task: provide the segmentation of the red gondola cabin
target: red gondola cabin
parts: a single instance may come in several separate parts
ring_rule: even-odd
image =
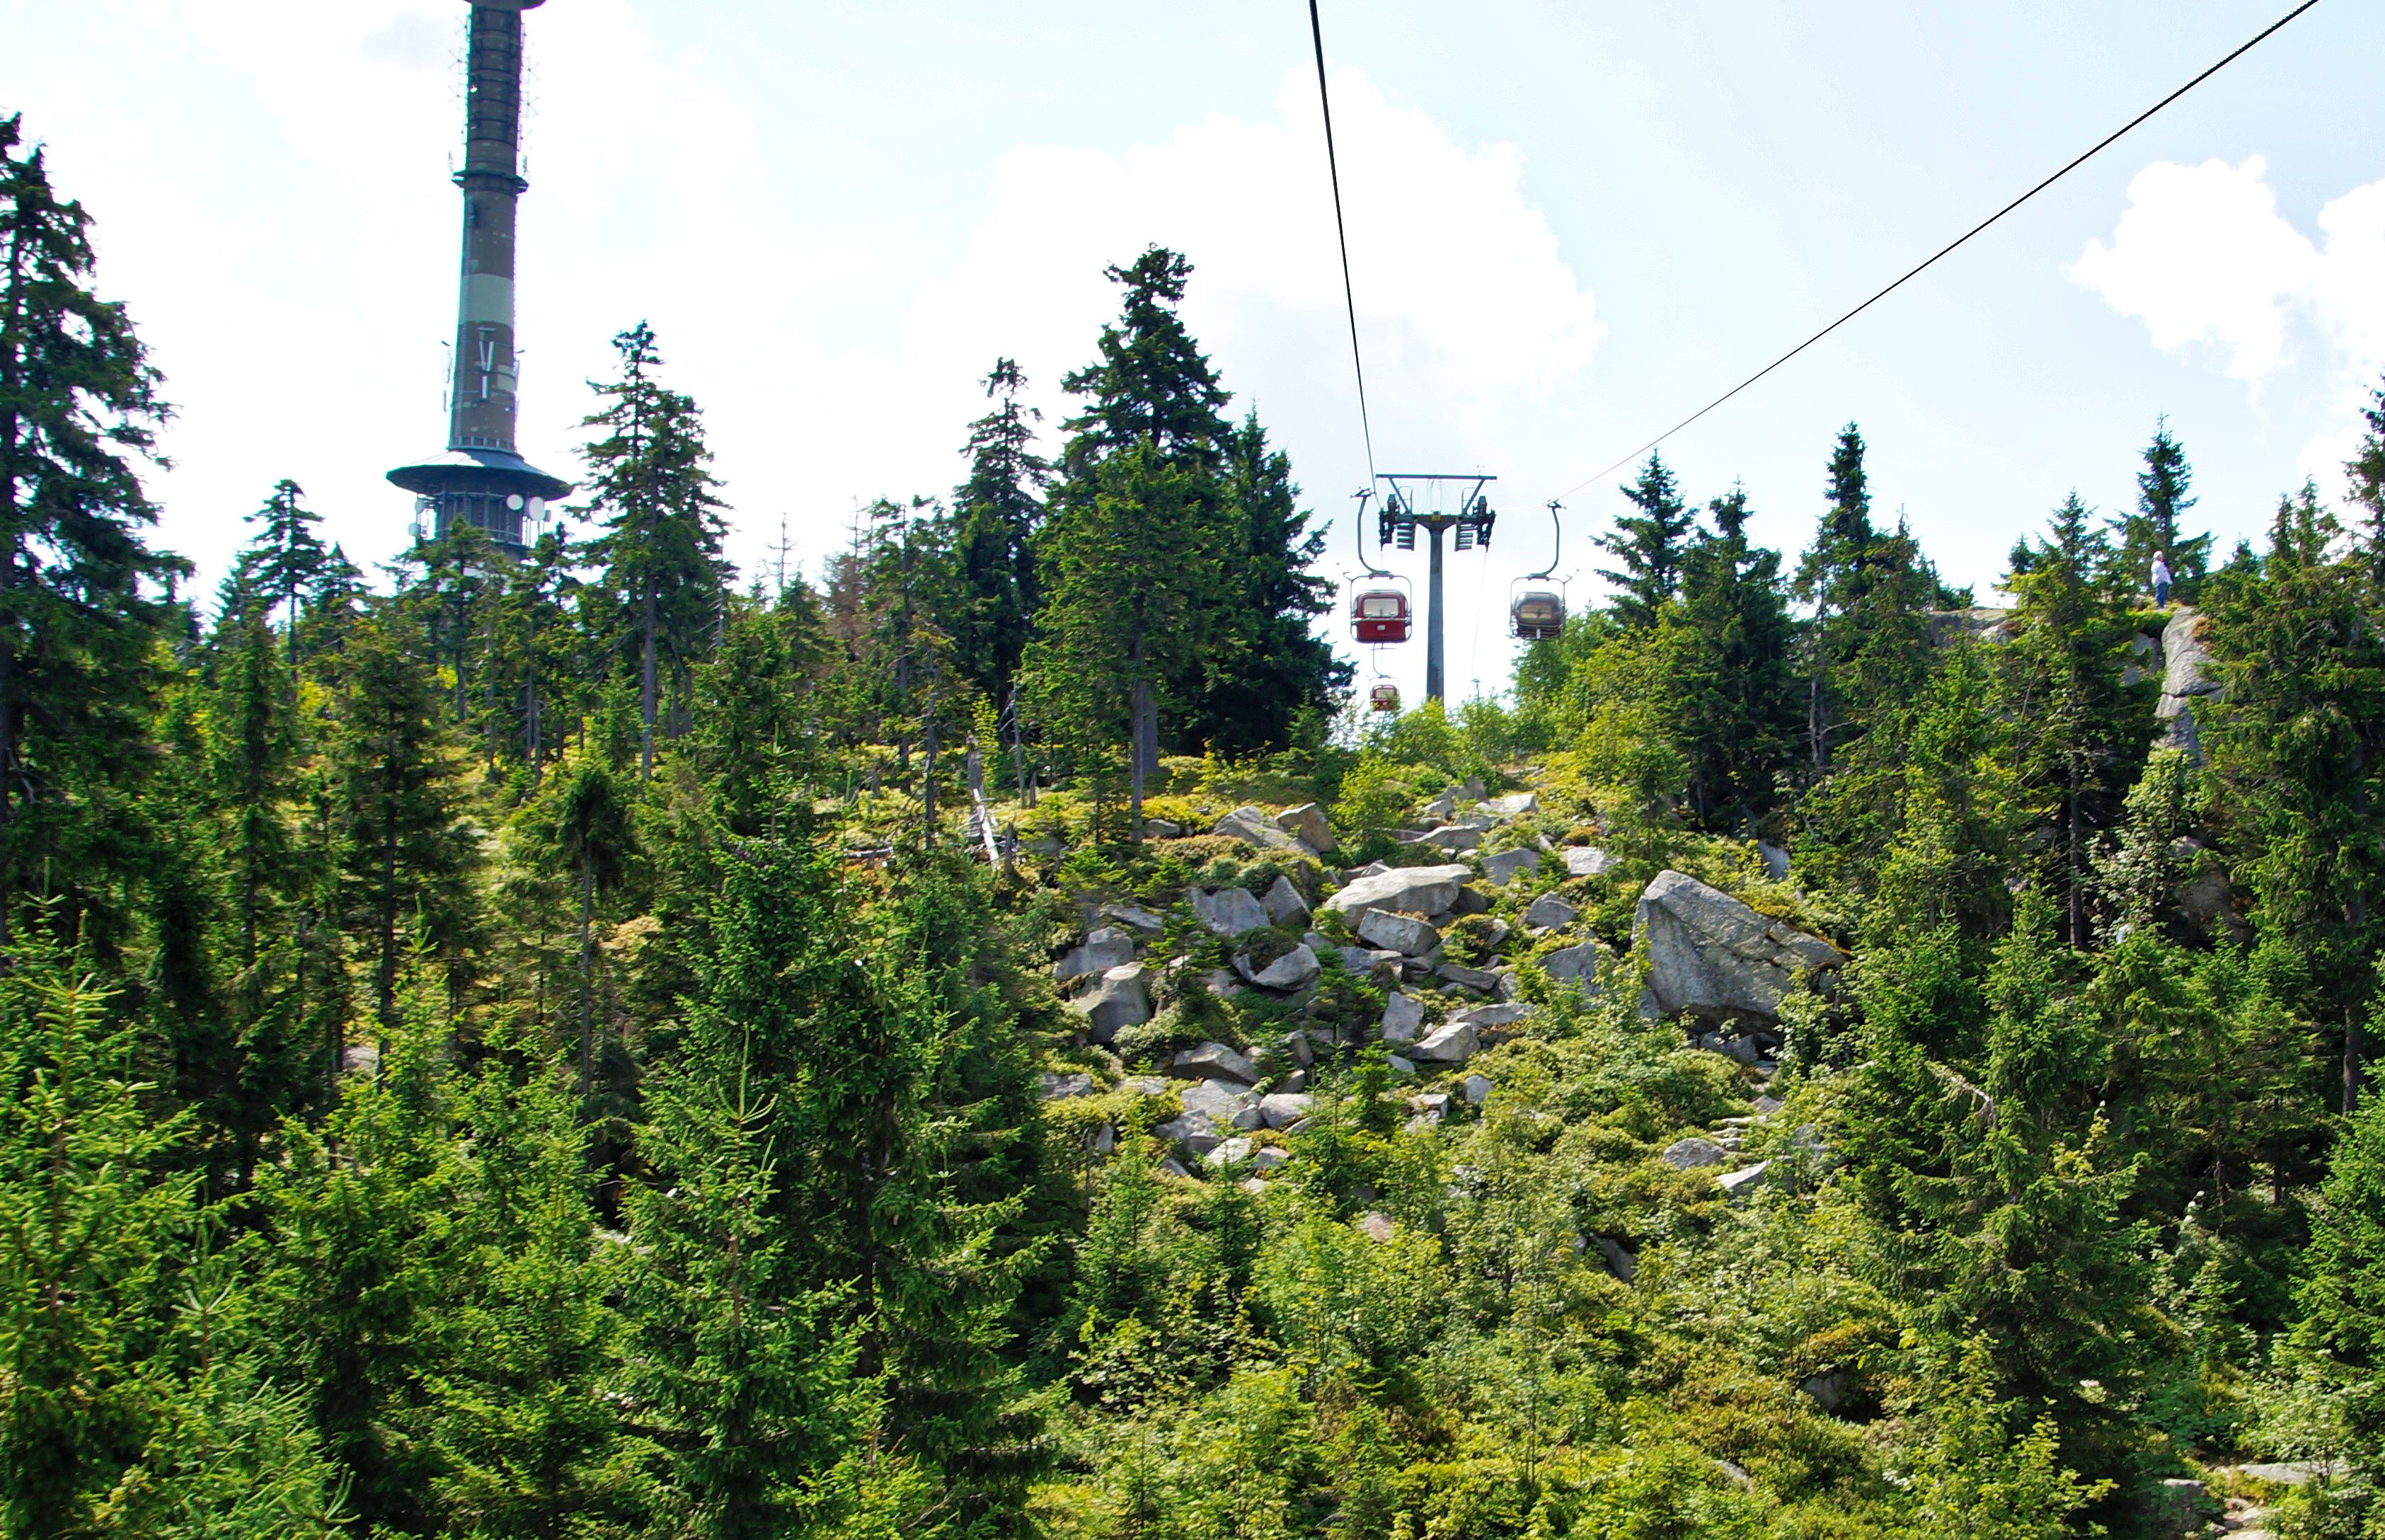
[[[1406,595],[1397,589],[1370,589],[1358,592],[1353,599],[1351,614],[1355,641],[1364,645],[1395,644],[1407,642],[1411,629],[1410,608]]]
[[[1400,693],[1396,684],[1389,682],[1379,682],[1371,687],[1369,696],[1371,707],[1377,712],[1399,712],[1401,702]]]

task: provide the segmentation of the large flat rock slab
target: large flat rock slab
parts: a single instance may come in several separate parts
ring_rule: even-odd
[[[1659,874],[1642,893],[1634,919],[1635,940],[1644,940],[1650,958],[1647,992],[1659,1014],[1688,1014],[1709,1019],[1754,1018],[1777,1021],[1780,1000],[1801,973],[1839,967],[1846,958],[1832,943],[1762,915],[1747,905],[1684,873],[1668,870]]]
[[[1355,924],[1366,913],[1378,909],[1426,916],[1445,913],[1455,905],[1461,888],[1472,875],[1471,869],[1460,863],[1392,869],[1350,882],[1326,901],[1325,908],[1342,915]]]

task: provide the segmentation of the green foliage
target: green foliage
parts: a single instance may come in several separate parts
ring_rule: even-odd
[[[189,564],[148,550],[142,531],[156,518],[137,474],[168,409],[156,393],[160,382],[122,305],[100,299],[89,287],[94,263],[87,211],[53,190],[41,149],[24,150],[20,118],[0,118],[0,937],[18,920],[17,904],[30,889],[66,900],[50,911],[66,932],[109,947],[129,925],[121,884],[139,874],[141,837],[114,808],[147,769],[144,719],[171,610],[144,587],[170,583]]]
[[[1191,265],[1158,248],[1131,263],[1048,478],[1015,367],[998,362],[955,501],[880,500],[816,589],[795,572],[732,595],[700,418],[635,328],[589,425],[601,540],[506,556],[468,530],[410,551],[377,596],[281,482],[209,618],[167,596],[134,469],[159,410],[129,321],[90,294],[86,229],[8,124],[0,141],[10,249],[0,389],[14,556],[0,650],[8,913],[0,956],[0,1529],[36,1535],[1324,1537],[1328,1540],[2148,1534],[2162,1483],[2259,1454],[2349,1459],[2283,1515],[2314,1534],[2375,1529],[2384,1126],[2363,1088],[2385,1007],[2378,975],[2382,397],[2352,467],[2353,529],[2304,488],[2202,591],[2166,659],[2132,595],[2150,548],[2200,574],[2183,450],[2158,432],[2133,516],[2099,532],[2075,497],[2015,553],[1993,629],[1873,515],[1860,433],[1839,435],[1817,535],[1788,584],[1737,492],[1692,507],[1655,459],[1607,545],[1624,592],[1521,654],[1512,694],[1323,731],[1341,681],[1313,622],[1328,595],[1290,463],[1229,399],[1179,316]],[[1440,955],[1372,969],[1325,908],[1312,989],[1211,993],[1209,970],[1302,945],[1299,923],[1216,936],[1183,902],[1192,884],[1329,896],[1331,868],[1202,831],[1230,808],[1326,804],[1349,863],[1448,859],[1393,833],[1472,780],[1536,793],[1480,850],[1602,851],[1595,876],[1550,858],[1439,916]],[[1682,1022],[1642,1015],[1642,889],[1671,869],[1857,950],[1754,1020]],[[1106,921],[1133,932],[1157,1014],[1098,1044],[1048,967]],[[1213,1041],[1249,1052],[1267,1103],[1145,1076],[1164,1049]],[[1433,1032],[1469,1011],[1482,1045],[1460,1065],[1398,1058],[1377,1026],[1397,988]],[[2154,747],[2150,678],[2208,652],[2216,670]],[[1137,842],[1118,794],[1137,782],[1191,837]],[[977,778],[1019,858],[978,864]],[[1617,954],[1574,983],[1541,965],[1589,942]],[[1169,1140],[1205,1104],[1225,1153]]]
[[[2038,871],[2065,905],[2068,944],[2083,948],[2091,936],[2092,861],[2116,824],[2151,733],[2151,683],[2125,684],[2124,670],[2135,633],[2110,545],[2088,524],[2087,510],[2074,493],[2053,515],[2049,540],[2013,551],[2014,640],[1998,654],[2005,715],[2011,720],[2016,809],[2045,835]]]
[[[2195,604],[2209,567],[2211,533],[2189,534],[2179,521],[2198,499],[2189,495],[2192,473],[2182,448],[2163,418],[2142,455],[2143,470],[2136,476],[2139,492],[2136,512],[2112,521],[2111,532],[2117,536],[2113,559],[2119,580],[2131,592],[2151,593],[2150,567],[2157,555],[2166,557],[2173,580],[2171,592],[2173,603]]]
[[[1035,411],[1018,401],[1027,381],[1014,359],[1000,357],[981,383],[994,408],[971,425],[966,449],[971,459],[968,479],[954,492],[954,540],[961,595],[950,624],[957,666],[980,693],[992,699],[1005,699],[1018,671],[1042,596],[1033,542],[1043,513],[1040,496],[1050,482],[1052,467],[1033,451]]]
[[[1654,450],[1634,484],[1618,489],[1638,512],[1617,516],[1615,531],[1595,537],[1597,544],[1619,559],[1621,570],[1598,572],[1618,589],[1615,614],[1627,627],[1653,626],[1665,606],[1681,587],[1686,552],[1695,529],[1695,517],[1680,495],[1675,475]]]
[[[605,569],[592,596],[605,613],[603,627],[618,657],[634,667],[638,682],[642,778],[652,775],[657,727],[673,738],[684,733],[692,707],[693,668],[706,653],[719,618],[729,570],[720,550],[726,528],[698,408],[692,398],[663,386],[653,373],[662,362],[652,329],[643,322],[613,339],[622,368],[618,380],[593,388],[606,405],[581,424],[601,431],[581,451],[592,473],[585,510],[602,520],[606,532],[589,547],[588,557]]]

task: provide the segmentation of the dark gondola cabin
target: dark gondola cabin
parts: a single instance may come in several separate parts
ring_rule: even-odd
[[[1354,597],[1351,613],[1355,638],[1359,644],[1371,645],[1405,643],[1409,638],[1411,623],[1410,608],[1406,595],[1397,589],[1380,588],[1359,591]]]
[[[1521,593],[1511,604],[1511,631],[1515,637],[1530,641],[1553,640],[1561,634],[1566,619],[1564,601],[1557,593],[1534,590]]]
[[[1372,686],[1369,693],[1370,707],[1374,711],[1396,713],[1400,709],[1401,698],[1397,685],[1390,682],[1379,682]]]

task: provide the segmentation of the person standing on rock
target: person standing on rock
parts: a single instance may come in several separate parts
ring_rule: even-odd
[[[2151,580],[2156,607],[2166,607],[2173,577],[2165,555],[2157,553],[2154,558],[2151,569]]]

